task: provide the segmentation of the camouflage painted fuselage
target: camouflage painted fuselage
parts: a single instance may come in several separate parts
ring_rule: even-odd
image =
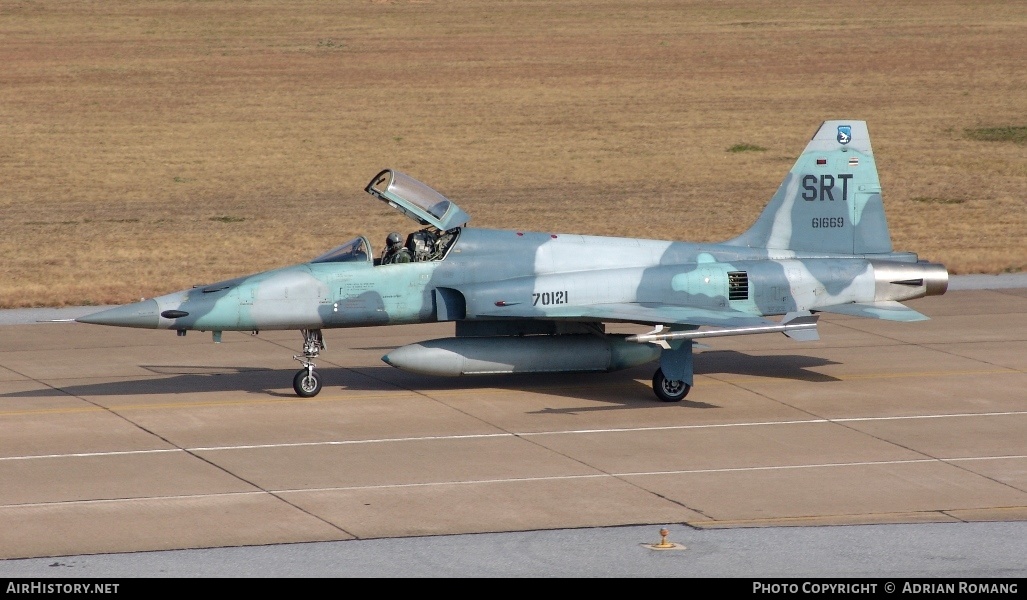
[[[166,329],[215,331],[335,328],[467,319],[560,319],[665,323],[673,320],[667,310],[678,310],[691,316],[680,319],[698,324],[728,324],[743,316],[760,317],[855,303],[867,304],[926,296],[931,280],[923,274],[937,271],[908,254],[845,256],[774,251],[721,244],[703,244],[464,228],[444,260],[375,266],[371,261],[336,263],[306,263],[166,295],[133,305],[138,325]],[[175,319],[164,316],[176,311],[188,313]],[[890,281],[915,280],[898,286]]]

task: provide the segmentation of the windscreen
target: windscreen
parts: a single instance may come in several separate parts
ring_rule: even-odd
[[[316,263],[345,262],[370,261],[370,254],[367,240],[363,237],[359,237],[341,245],[330,251],[317,257],[309,262]]]

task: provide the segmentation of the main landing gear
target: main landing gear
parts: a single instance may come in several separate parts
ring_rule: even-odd
[[[693,342],[689,340],[673,340],[666,343],[660,357],[660,366],[655,373],[652,380],[653,391],[659,400],[665,402],[678,402],[684,399],[690,391],[694,380],[693,359]]]
[[[296,394],[301,397],[307,398],[315,396],[321,391],[322,383],[319,376],[314,370],[315,366],[311,359],[317,358],[321,350],[325,349],[322,333],[320,329],[301,329],[304,341],[303,346],[303,355],[294,355],[294,359],[300,362],[304,367],[295,374],[293,381],[293,387]]]
[[[691,389],[690,385],[681,380],[673,380],[665,378],[662,368],[657,370],[653,377],[652,382],[653,389],[658,399],[664,402],[678,402],[685,398]]]

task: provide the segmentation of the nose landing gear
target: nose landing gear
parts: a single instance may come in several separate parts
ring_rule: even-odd
[[[315,396],[321,391],[322,383],[319,375],[314,370],[315,366],[311,359],[317,358],[321,350],[325,349],[322,333],[320,329],[301,329],[304,341],[302,355],[294,355],[294,359],[300,362],[303,368],[296,373],[293,380],[293,387],[296,394],[301,397],[307,398]]]

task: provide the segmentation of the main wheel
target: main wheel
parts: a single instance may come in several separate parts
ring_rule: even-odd
[[[653,389],[658,399],[664,402],[678,402],[685,398],[692,387],[680,380],[670,380],[665,377],[661,369],[658,369],[654,375],[652,381]]]
[[[293,382],[294,390],[298,396],[306,398],[315,396],[321,391],[322,385],[319,375],[313,370],[309,371],[309,375],[307,369],[302,369],[296,373]]]

